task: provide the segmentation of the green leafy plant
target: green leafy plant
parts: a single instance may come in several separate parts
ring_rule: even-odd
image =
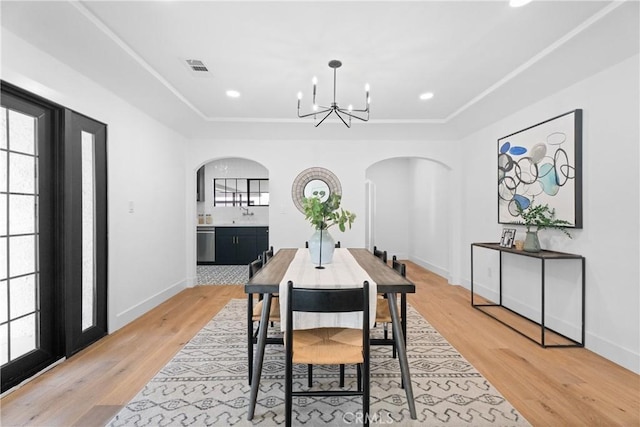
[[[305,215],[305,219],[309,220],[316,230],[325,230],[337,224],[341,232],[345,232],[347,224],[350,230],[352,224],[356,217],[354,213],[340,208],[341,200],[341,195],[333,193],[323,202],[320,198],[324,196],[324,192],[314,192],[313,196],[303,199],[302,204]]]
[[[557,229],[561,231],[570,238],[572,238],[571,234],[564,227],[572,224],[565,220],[555,218],[555,209],[551,209],[548,205],[536,204],[532,200],[529,206],[525,210],[521,207],[520,203],[516,202],[516,206],[519,215],[522,219],[522,224],[525,225],[527,232],[530,232],[532,227],[535,227],[535,231],[546,229]]]

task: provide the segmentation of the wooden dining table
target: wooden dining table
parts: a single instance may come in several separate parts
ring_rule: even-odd
[[[415,293],[415,285],[410,281],[376,257],[369,251],[363,248],[348,248],[349,252],[377,285],[377,292],[385,294],[392,320],[392,326],[393,344],[396,346],[401,373],[402,382],[406,395],[411,418],[417,418],[406,350],[406,293]],[[245,286],[245,292],[248,296],[248,313],[249,331],[253,330],[252,317],[253,294],[263,294],[263,301],[261,315],[258,331],[253,367],[249,369],[251,377],[250,401],[247,420],[253,420],[264,358],[265,347],[268,342],[267,333],[269,322],[269,314],[271,309],[272,295],[278,293],[280,284],[297,252],[298,248],[285,248],[278,251],[260,271],[251,278]],[[371,339],[371,344],[389,344],[380,339],[375,340]],[[401,295],[400,312],[398,312],[397,299],[397,294]],[[248,335],[248,340],[253,340],[252,331]],[[249,347],[251,352],[252,341]]]

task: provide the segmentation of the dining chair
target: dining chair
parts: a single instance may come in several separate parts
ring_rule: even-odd
[[[389,324],[391,324],[392,320],[386,296],[379,294],[378,296],[379,300],[376,309],[376,323],[382,323],[383,327],[384,341],[389,339],[388,333],[389,329]],[[406,265],[398,261],[396,255],[393,255],[392,260],[392,268],[404,277],[406,277]],[[392,346],[392,356],[395,360],[397,354],[397,350],[394,343]]]
[[[339,241],[335,243],[335,248],[341,248],[341,242]],[[305,248],[306,248],[310,247],[307,245],[309,245],[308,241],[306,241],[305,244]]]
[[[296,288],[290,280],[288,285],[286,331],[285,336],[285,423],[287,427],[292,425],[293,396],[362,396],[363,425],[369,426],[370,387],[369,308],[369,284],[366,280],[361,287],[339,288]],[[357,364],[357,390],[307,390],[293,391],[293,363],[312,365],[317,364],[334,365]],[[362,325],[361,329],[343,328],[323,328],[296,330],[293,312],[333,313],[362,312]]]
[[[378,257],[379,258],[386,264],[388,260],[387,255],[387,251],[378,250],[376,245],[375,247],[374,245],[373,252],[374,256]]]
[[[386,299],[386,295],[382,294],[378,294],[378,298],[383,301],[378,301],[376,312],[376,323],[381,323],[383,326],[384,339],[388,341],[388,326],[391,322],[391,317],[389,309],[387,303]],[[374,245],[373,251],[373,255],[377,257],[386,264],[388,260],[387,255],[387,251],[380,250]],[[395,359],[395,344],[393,347],[393,356]]]
[[[393,255],[392,260],[392,268],[402,275],[404,277],[406,277],[406,266],[404,263],[400,263],[397,259],[396,255]]]
[[[264,301],[264,297],[261,293],[258,297],[258,301],[251,309],[251,318],[248,322],[248,333],[247,337],[248,357],[248,379],[249,385],[251,384],[253,369],[253,358],[254,352],[253,348],[257,341],[257,337],[261,316],[262,308]],[[269,313],[269,320],[273,328],[275,322],[280,322],[280,309],[278,295],[273,295]],[[249,265],[249,279],[259,272],[264,265],[264,256],[252,261]],[[280,343],[277,339],[272,341],[268,339],[266,343]],[[248,298],[248,303],[252,302],[253,298]]]
[[[269,249],[269,250],[263,252],[262,256],[263,264],[265,264],[272,258],[274,254],[274,249],[272,245]]]

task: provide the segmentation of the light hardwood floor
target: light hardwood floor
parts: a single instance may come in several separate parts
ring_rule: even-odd
[[[582,348],[544,349],[471,307],[468,289],[448,285],[444,279],[409,262],[407,275],[416,285],[417,292],[409,296],[408,301],[535,426],[640,426],[640,377]],[[245,298],[242,286],[226,286],[214,285],[187,289],[130,324],[110,335],[3,398],[0,402],[1,426],[102,426],[125,405],[174,354],[232,298]]]

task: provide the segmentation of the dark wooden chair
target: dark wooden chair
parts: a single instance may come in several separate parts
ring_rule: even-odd
[[[247,344],[248,350],[248,381],[251,385],[253,367],[254,346],[257,342],[257,336],[259,324],[261,317],[262,308],[264,301],[261,293],[258,301],[253,307],[248,308],[249,312]],[[274,322],[280,322],[280,309],[278,295],[273,295],[272,301],[269,314],[270,326],[274,326]],[[259,272],[264,265],[264,255],[249,263],[249,279]],[[253,300],[253,295],[248,295],[248,304],[252,306]],[[268,339],[267,343],[275,343],[275,341],[270,342]]]
[[[288,286],[285,350],[285,416],[286,426],[292,426],[292,416],[293,396],[362,396],[363,424],[369,426],[369,408],[370,404],[369,385],[370,381],[369,340],[369,284],[365,281],[362,288],[343,288],[339,289],[313,288],[296,288],[290,280]],[[317,364],[339,365],[350,364],[357,364],[357,390],[319,390],[293,391],[293,363],[312,365]],[[362,312],[362,329],[340,328],[323,328],[299,330],[294,329],[293,312],[337,313],[342,312]],[[340,339],[334,339],[339,335]]]
[[[393,255],[392,260],[392,268],[402,275],[404,277],[406,277],[406,266],[404,263],[400,263],[397,259],[396,255]]]
[[[374,256],[378,257],[379,258],[386,264],[388,260],[387,255],[387,251],[378,250],[376,246],[374,246],[373,251]]]
[[[335,243],[335,248],[340,248],[341,246],[341,242],[339,241]],[[307,240],[305,243],[305,248],[308,248],[309,246],[309,244]]]
[[[376,309],[376,323],[383,323],[384,339],[385,341],[389,340],[389,325],[392,321],[391,314],[388,305],[386,295],[379,294],[378,296],[379,300]],[[397,257],[393,254],[392,261],[392,268],[404,277],[406,277],[406,265],[397,261]],[[391,340],[392,350],[392,357],[396,359],[397,352],[395,344]]]
[[[274,249],[272,245],[267,251],[264,251],[262,256],[263,264],[265,264],[272,258],[274,254]]]

